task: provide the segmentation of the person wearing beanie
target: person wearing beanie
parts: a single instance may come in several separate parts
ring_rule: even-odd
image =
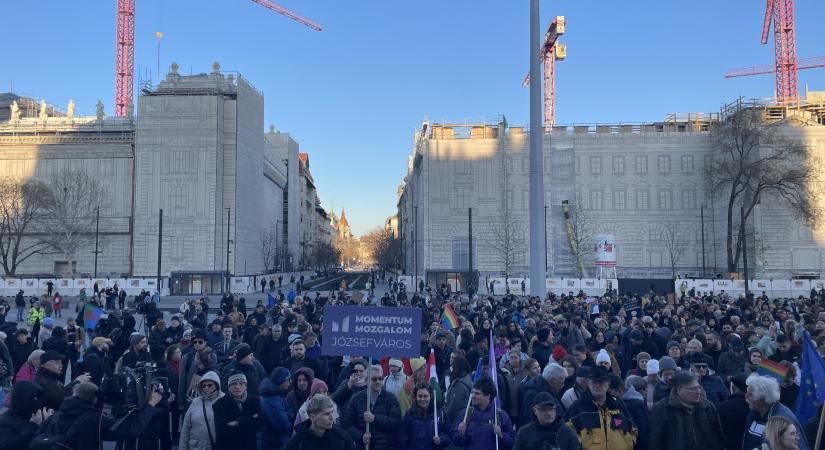
[[[283,367],[276,367],[267,379],[263,380],[260,387],[261,401],[261,409],[264,417],[262,429],[258,433],[257,439],[258,443],[258,449],[265,450],[272,450],[281,449],[289,438],[291,430],[290,408],[286,399],[292,382],[289,370]]]
[[[596,357],[596,365],[604,367],[610,371],[611,365],[611,361],[610,357],[605,349],[600,349]]]
[[[627,372],[636,367],[637,354],[641,352],[648,353],[650,357],[658,356],[658,350],[656,345],[653,340],[647,337],[644,331],[636,328],[629,331],[622,340],[622,350],[620,353],[623,357],[621,363],[623,373]]]
[[[257,450],[258,432],[262,430],[268,420],[262,411],[259,397],[247,390],[247,377],[242,373],[233,373],[226,376],[229,393],[215,402],[213,408],[215,423],[215,432],[216,444],[212,449],[217,450]],[[283,386],[283,382],[278,388]]]
[[[676,364],[674,360],[668,356],[663,356],[659,361],[658,382],[655,387],[653,401],[657,402],[669,396],[671,388],[670,383],[673,377],[680,369]]]
[[[64,386],[61,376],[64,361],[66,357],[52,350],[42,353],[40,360],[40,366],[34,380],[42,389],[43,406],[57,410],[64,398],[72,395],[73,389],[76,384],[89,381],[89,375],[86,373],[81,374],[73,381],[68,386]]]
[[[81,372],[88,372],[90,377],[90,381],[96,385],[100,386],[104,377],[111,374],[111,361],[109,355],[109,349],[112,344],[111,340],[107,338],[98,336],[92,340],[92,345],[84,352],[83,361],[79,366]]]
[[[148,341],[145,335],[134,331],[129,338],[129,348],[119,359],[116,364],[115,373],[124,373],[124,367],[127,367],[133,370],[137,367],[139,363],[152,363],[151,355],[148,348]]]
[[[646,352],[639,352],[636,356],[636,367],[629,371],[627,375],[634,375],[642,377],[646,377],[647,375],[646,367],[651,358],[650,354]]]
[[[267,377],[262,365],[256,360],[251,348],[248,344],[243,343],[236,346],[234,355],[230,363],[226,365],[222,372],[224,381],[226,380],[225,386],[228,390],[229,384],[228,378],[233,374],[243,374],[246,379],[246,390],[253,395],[259,395],[260,384]]]
[[[397,396],[406,382],[407,378],[403,371],[403,362],[398,359],[390,359],[388,363],[389,369],[389,374],[385,377],[384,384],[384,390]]]
[[[552,350],[551,357],[548,363],[554,363],[561,364],[562,359],[567,356],[567,352],[563,346],[559,345],[555,345]]]
[[[685,361],[684,356],[684,352],[682,348],[678,342],[674,341],[669,341],[666,346],[667,355],[672,358],[677,365],[682,369],[689,369],[689,364]]]
[[[648,411],[654,406],[654,396],[655,388],[659,381],[658,374],[659,374],[660,366],[659,360],[651,359],[646,363],[646,371],[647,375],[644,379],[647,386],[645,393],[646,401]]]
[[[729,449],[736,449],[740,448],[746,429],[746,424],[749,411],[749,407],[745,397],[747,390],[746,377],[742,372],[731,377],[728,382],[728,386],[730,395],[727,400],[719,404],[717,408],[722,424],[722,428],[725,434],[725,440]]]
[[[403,416],[409,408],[415,404],[415,399],[413,396],[414,387],[421,383],[428,384],[428,379],[429,375],[426,369],[426,360],[422,357],[418,357],[409,359],[411,374],[407,379],[402,388],[397,395],[401,416]]]
[[[747,352],[743,340],[737,336],[731,336],[728,341],[728,350],[722,353],[719,357],[716,373],[726,382],[731,377],[743,371],[747,358]]]
[[[691,371],[697,375],[701,386],[704,391],[707,400],[711,401],[715,406],[728,398],[728,390],[720,377],[712,372],[710,368],[712,361],[711,357],[702,353],[693,353],[687,358],[691,365]]]

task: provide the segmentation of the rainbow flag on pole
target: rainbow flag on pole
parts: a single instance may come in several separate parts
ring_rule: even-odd
[[[764,376],[768,376],[774,378],[781,384],[784,380],[787,373],[789,369],[781,364],[775,362],[766,358],[762,360],[760,365],[757,369],[757,374]]]
[[[449,331],[458,328],[460,324],[459,320],[457,315],[449,304],[445,304],[441,317],[441,322],[444,328]]]

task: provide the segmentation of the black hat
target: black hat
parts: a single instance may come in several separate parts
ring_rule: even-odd
[[[557,404],[555,398],[547,392],[541,392],[536,395],[533,401],[533,406],[543,407],[550,406],[556,406]]]
[[[237,346],[235,350],[235,357],[236,361],[240,361],[249,355],[253,353],[251,348],[247,343],[242,343]]]
[[[610,373],[607,369],[602,366],[594,366],[589,369],[586,377],[587,379],[597,381],[608,381],[610,378]]]
[[[194,328],[190,336],[191,340],[193,340],[200,339],[205,341],[208,339],[206,333],[203,329],[199,328]]]
[[[40,364],[42,365],[49,361],[63,361],[66,357],[53,350],[49,350],[42,354],[40,358]]]
[[[642,331],[638,330],[632,330],[629,335],[630,339],[639,341],[644,340],[644,335]]]
[[[730,378],[730,382],[740,390],[743,392],[747,391],[746,376],[742,373],[735,375]]]
[[[687,362],[692,365],[699,364],[710,365],[710,357],[702,353],[693,353],[686,357]]]

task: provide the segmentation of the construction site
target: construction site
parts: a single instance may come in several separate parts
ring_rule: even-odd
[[[725,78],[767,74],[777,77],[772,99],[729,99],[717,112],[669,114],[660,121],[629,123],[556,124],[555,72],[569,53],[561,41],[567,27],[564,15],[551,18],[540,46],[542,70],[544,203],[545,275],[549,279],[649,279],[681,277],[709,278],[742,276],[725,267],[726,205],[709,189],[704,168],[717,150],[709,136],[712,128],[744,110],[758,111],[763,124],[804,145],[812,164],[825,154],[825,91],[798,90],[796,71],[825,67],[825,57],[796,59],[792,2],[768,2],[762,36],[763,45],[774,34],[776,64],[726,72]],[[467,283],[494,277],[527,281],[532,247],[528,236],[530,127],[511,125],[503,116],[487,121],[422,122],[413,141],[406,174],[398,188],[397,218],[403,249],[404,272],[433,285],[450,284],[455,290],[467,289]],[[777,199],[759,202],[747,218],[751,237],[743,240],[749,258],[737,272],[774,279],[822,275],[825,240],[822,230],[810,228]],[[607,243],[614,259],[604,262],[598,254]],[[818,178],[809,181],[815,192],[825,179],[818,170]],[[815,207],[825,208],[825,200],[818,198]]]

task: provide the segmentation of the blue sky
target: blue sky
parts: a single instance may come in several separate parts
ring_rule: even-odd
[[[511,124],[528,123],[528,92],[520,83],[528,68],[528,0],[418,0],[414,1],[344,0],[280,0],[280,4],[323,24],[324,31],[319,33],[246,0],[137,0],[136,69],[156,71],[156,30],[164,33],[160,55],[162,72],[175,60],[183,73],[208,71],[215,60],[225,69],[239,71],[266,95],[266,123],[292,134],[310,155],[311,167],[325,207],[344,208],[356,234],[370,230],[395,211],[396,189],[404,174],[413,131],[426,114],[432,120],[459,120],[506,115]],[[557,119],[558,123],[633,122],[659,120],[670,112],[713,111],[738,96],[769,97],[773,92],[773,77],[763,76],[725,80],[722,75],[728,69],[773,63],[773,47],[759,45],[764,1],[677,1],[543,0],[542,25],[556,14],[567,16],[568,59],[557,65]],[[15,91],[61,105],[74,98],[80,114],[93,114],[96,101],[102,98],[109,113],[113,112],[116,0],[96,0],[27,2],[3,0],[4,22],[16,24],[14,30],[5,29],[5,48],[0,64],[0,91],[6,91],[13,80]],[[825,55],[825,43],[819,34],[825,13],[825,4],[817,0],[796,1],[797,54],[802,57]],[[800,89],[825,90],[825,69],[800,71]]]

